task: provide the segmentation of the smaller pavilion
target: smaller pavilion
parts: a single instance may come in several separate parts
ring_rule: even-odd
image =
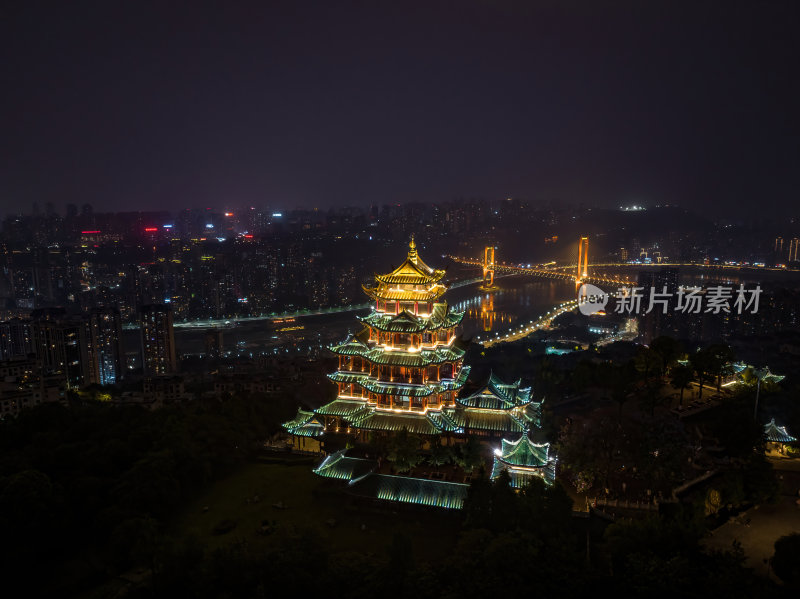
[[[526,429],[517,441],[502,440],[501,448],[496,449],[491,475],[492,480],[496,479],[504,469],[510,476],[512,488],[521,488],[525,486],[535,477],[541,478],[547,485],[551,485],[555,480],[556,458],[549,453],[550,443],[544,443],[540,444],[532,442]]]
[[[788,433],[786,427],[777,425],[773,417],[771,421],[764,426],[764,436],[768,444],[768,448],[773,449],[781,454],[785,454],[789,444],[796,443],[797,439]]]

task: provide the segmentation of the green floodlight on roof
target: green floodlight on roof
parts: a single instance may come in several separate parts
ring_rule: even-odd
[[[754,369],[754,375],[760,380],[758,381],[764,380],[768,382],[773,382],[777,383],[781,381],[785,378],[785,375],[776,375],[771,372],[768,366],[761,369]]]
[[[765,437],[768,441],[780,443],[790,443],[796,441],[797,439],[789,434],[785,426],[778,426],[773,417],[771,421],[764,426],[764,433]]]

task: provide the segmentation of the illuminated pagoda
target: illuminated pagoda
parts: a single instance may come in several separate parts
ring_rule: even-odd
[[[412,237],[406,260],[389,274],[375,276],[376,284],[363,290],[376,302],[371,313],[359,319],[363,326],[360,332],[329,348],[338,357],[338,369],[328,376],[337,386],[337,398],[312,412],[300,409],[294,419],[283,424],[298,449],[308,448],[310,440],[318,442],[331,433],[353,435],[360,441],[368,443],[375,434],[391,435],[402,430],[431,439],[441,434],[443,442],[460,441],[472,436],[492,441],[507,438],[527,438],[529,430],[540,429],[542,402],[532,401],[530,387],[523,387],[521,380],[507,384],[493,373],[474,390],[463,389],[471,368],[463,363],[466,345],[456,333],[465,313],[452,311],[442,297],[448,288],[443,282],[444,270],[434,269],[422,262]],[[349,492],[362,497],[454,509],[462,507],[468,488],[465,482],[389,474],[381,470],[379,460],[353,456],[336,441],[324,448],[331,451],[314,471],[319,476],[344,482]],[[534,472],[551,482],[554,476],[554,460],[548,456],[549,445],[531,444],[535,450],[508,458],[515,486],[522,486],[524,477]]]
[[[526,429],[517,441],[502,440],[501,448],[496,450],[491,475],[492,480],[498,477],[503,470],[507,471],[510,477],[512,487],[519,488],[526,486],[534,477],[540,478],[548,485],[552,484],[555,478],[556,459],[549,454],[550,443],[536,443],[531,440]]]
[[[354,433],[361,438],[373,431],[398,431],[404,429],[414,434],[433,435],[449,431],[462,432],[459,425],[445,414],[445,410],[456,411],[456,398],[469,373],[469,367],[462,364],[466,346],[455,333],[465,313],[451,311],[446,301],[440,301],[447,288],[442,281],[445,271],[431,268],[421,260],[412,237],[406,261],[389,274],[375,276],[376,286],[363,289],[375,302],[375,309],[367,316],[359,319],[365,327],[358,333],[329,349],[338,356],[338,369],[328,377],[337,384],[338,392],[335,400],[315,410],[314,415],[323,426],[307,428],[313,417],[307,413],[284,425],[291,434],[334,432]]]

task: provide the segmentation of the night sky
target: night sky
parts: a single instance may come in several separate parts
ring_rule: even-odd
[[[31,203],[92,203],[96,211],[250,205],[280,208],[509,197],[604,205],[677,203],[710,214],[717,210],[796,214],[800,157],[798,2],[504,2],[500,1],[286,2],[57,2],[17,2],[0,14],[2,134],[0,144],[0,212],[28,211]]]

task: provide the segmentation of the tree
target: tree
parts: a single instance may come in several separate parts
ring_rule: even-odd
[[[689,388],[693,378],[694,372],[691,366],[679,364],[672,369],[671,374],[671,382],[672,387],[680,391],[679,404],[682,407],[684,392],[685,389]]]
[[[650,379],[657,373],[661,363],[660,357],[653,349],[645,347],[641,347],[634,356],[634,365],[636,369],[641,375],[642,379],[645,383],[649,383]]]
[[[481,467],[484,463],[482,452],[483,449],[481,444],[474,436],[470,435],[465,442],[459,446],[456,455],[456,462],[465,472],[469,473],[477,468]]]
[[[622,417],[623,406],[627,401],[631,392],[633,381],[633,374],[628,366],[615,366],[611,364],[604,364],[598,370],[598,376],[599,382],[608,392],[610,397],[618,406],[618,417]]]
[[[428,463],[435,467],[439,467],[451,462],[453,458],[453,454],[452,449],[448,446],[440,444],[442,443],[439,436],[432,438],[431,443],[431,451],[428,459]]]
[[[477,476],[473,478],[467,491],[467,495],[464,502],[463,508],[463,512],[465,519],[465,527],[470,528],[478,528],[489,529],[491,525],[492,493],[492,485],[487,476],[485,469],[481,467]]]
[[[563,373],[555,367],[550,357],[544,356],[537,365],[535,379],[544,397],[548,397],[555,388],[561,381],[563,377]]]
[[[774,544],[775,552],[771,559],[772,567],[776,575],[789,587],[795,589],[800,589],[800,534],[794,533],[779,538]]]
[[[733,351],[727,344],[715,344],[708,347],[705,351],[708,357],[708,366],[709,374],[716,377],[717,383],[717,392],[719,393],[721,389],[721,378],[730,371],[730,365],[735,358]]]
[[[422,460],[421,448],[422,442],[419,436],[411,434],[405,428],[393,436],[389,443],[387,458],[392,462],[394,467],[397,472],[407,472],[419,464]]]
[[[623,442],[621,421],[605,417],[596,420],[576,421],[564,428],[559,440],[557,452],[562,463],[566,464],[573,476],[579,476],[600,479],[604,487],[608,487],[612,466]]]
[[[680,343],[671,337],[665,336],[659,336],[650,343],[650,347],[661,360],[661,375],[664,376],[668,370],[677,360],[683,351]]]
[[[706,350],[700,350],[690,355],[689,359],[689,363],[694,372],[696,373],[699,387],[699,393],[698,398],[702,400],[703,386],[707,379],[709,373],[713,368],[711,358]]]

